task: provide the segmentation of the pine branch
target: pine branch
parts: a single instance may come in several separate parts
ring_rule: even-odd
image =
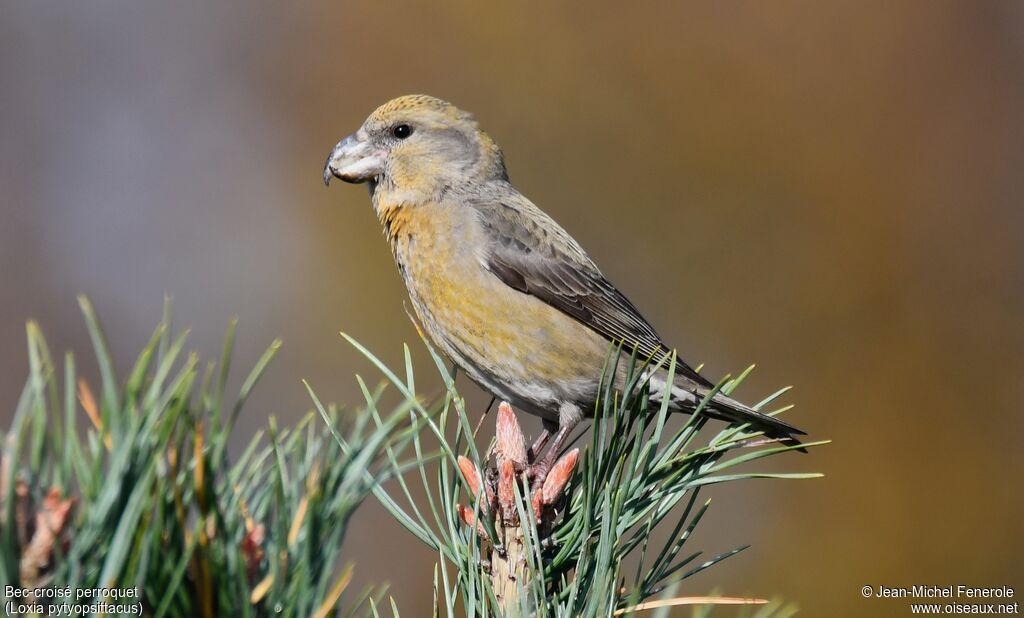
[[[65,355],[62,369],[53,361],[40,329],[32,322],[27,327],[30,374],[3,444],[0,480],[0,591],[8,585],[31,592],[27,597],[6,600],[47,606],[101,602],[139,604],[150,616],[192,616],[333,615],[341,604],[368,612],[383,590],[368,590],[344,600],[352,568],[340,569],[341,548],[351,515],[382,477],[403,466],[400,459],[419,427],[409,424],[405,407],[383,416],[374,409],[349,412],[344,428],[333,405],[320,409],[332,425],[328,428],[310,413],[293,428],[279,428],[272,417],[267,432],[259,432],[234,462],[227,448],[238,417],[280,344],[275,341],[251,370],[234,400],[226,393],[235,331],[231,322],[220,362],[203,365],[195,354],[185,354],[186,334],[172,335],[169,311],[131,369],[121,378],[114,367],[102,328],[87,298],[80,299],[102,378],[98,390],[79,377],[73,355]],[[128,594],[122,599],[99,596],[76,598],[84,590],[103,587]],[[37,588],[45,589],[45,595],[30,594]]]
[[[821,446],[825,441],[793,445],[781,444],[744,425],[729,425],[708,438],[702,410],[716,393],[733,394],[750,371],[719,383],[682,425],[672,429],[666,404],[655,414],[649,413],[649,384],[643,376],[655,373],[635,358],[628,362],[626,388],[618,393],[607,379],[595,415],[588,447],[563,453],[555,490],[547,496],[526,477],[525,441],[506,403],[499,408],[497,442],[486,448],[476,445],[463,400],[441,358],[426,344],[447,390],[439,410],[411,404],[412,415],[426,423],[430,435],[412,438],[418,454],[427,440],[438,447],[441,460],[433,474],[422,461],[411,470],[431,500],[432,518],[423,516],[399,470],[393,468],[405,500],[380,487],[374,493],[401,524],[439,554],[441,579],[435,578],[436,612],[452,616],[460,604],[468,616],[513,615],[550,616],[612,616],[672,603],[650,601],[674,589],[678,583],[747,548],[742,546],[703,559],[703,552],[683,553],[694,531],[707,512],[711,501],[698,502],[699,493],[707,485],[759,478],[802,479],[822,476],[814,473],[730,472],[732,468],[790,451]],[[415,394],[408,349],[404,380],[358,342],[345,336],[407,399]],[[653,534],[663,527],[672,529],[665,544],[653,547]],[[612,351],[606,375],[615,375],[620,356]],[[785,392],[785,388],[757,405],[763,411]],[[635,573],[627,573],[623,566],[628,557],[639,562]],[[674,373],[675,358],[668,359],[668,373]]]
[[[111,359],[104,332],[89,302],[80,300],[102,379],[94,386],[80,378],[71,353],[58,368],[37,325],[28,324],[29,376],[3,444],[0,465],[0,585],[46,593],[17,600],[51,606],[77,602],[138,603],[148,616],[334,615],[342,605],[357,614],[383,615],[382,588],[348,593],[352,567],[341,568],[341,548],[352,512],[371,492],[410,533],[436,551],[435,612],[454,617],[458,608],[467,615],[612,616],[651,610],[653,614],[704,595],[676,596],[679,583],[746,548],[739,547],[708,558],[689,549],[694,531],[709,511],[709,502],[697,499],[706,485],[758,478],[810,478],[820,475],[735,471],[741,466],[800,447],[776,443],[742,425],[726,426],[711,436],[699,411],[681,425],[669,422],[667,407],[651,415],[642,362],[630,361],[626,388],[619,392],[605,385],[588,440],[579,434],[544,479],[526,476],[534,455],[508,404],[499,405],[497,442],[481,445],[445,362],[427,345],[446,390],[443,399],[431,405],[418,397],[410,350],[404,348],[405,372],[395,372],[357,342],[345,336],[402,396],[395,409],[381,411],[382,388],[372,390],[357,376],[365,404],[342,421],[335,406],[322,403],[307,383],[316,410],[292,428],[279,428],[274,418],[233,461],[227,447],[235,424],[279,344],[275,342],[256,364],[233,399],[226,393],[234,339],[234,321],[229,326],[220,362],[203,364],[185,349],[188,333],[172,334],[169,311],[128,372],[119,376]],[[796,609],[771,602],[753,616],[790,616]],[[123,592],[78,600],[65,594],[100,587]],[[747,373],[721,383],[713,392],[733,393]],[[651,539],[663,527],[671,532],[660,546]],[[757,406],[765,410],[785,392],[784,388]],[[415,499],[411,484],[423,485],[426,499]],[[634,571],[623,568],[627,559],[639,563]]]

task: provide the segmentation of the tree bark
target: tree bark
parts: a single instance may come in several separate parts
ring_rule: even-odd
[[[522,529],[519,524],[506,523],[497,530],[503,537],[503,553],[492,548],[491,565],[491,582],[496,598],[504,616],[519,616],[523,602],[522,595],[526,592],[527,562]]]

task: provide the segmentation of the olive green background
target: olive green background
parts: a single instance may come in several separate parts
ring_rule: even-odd
[[[336,333],[344,328],[392,363],[416,336],[402,306],[406,296],[363,189],[319,180],[325,155],[377,105],[396,95],[425,91],[471,110],[504,149],[513,183],[565,226],[683,356],[716,377],[760,363],[743,393],[751,399],[792,382],[790,420],[835,445],[780,462],[781,468],[823,471],[824,480],[755,482],[711,492],[717,501],[694,543],[712,554],[749,541],[753,548],[689,581],[681,592],[783,596],[800,604],[806,616],[909,616],[907,601],[861,599],[862,585],[1012,585],[1024,596],[1022,465],[1024,461],[1024,249],[1024,4],[1013,2],[794,2],[624,3],[332,2],[3,2],[0,15],[0,402],[5,426],[26,374],[23,320],[39,318],[53,346],[89,353],[74,294],[89,293],[101,314],[123,368],[157,322],[164,292],[174,295],[177,323],[192,326],[194,346],[213,357],[229,316],[240,316],[238,367],[252,362],[275,335],[286,343],[241,423],[239,442],[274,414],[291,422],[310,406],[299,379],[308,377],[325,399],[358,402],[354,373],[378,377]],[[404,616],[427,615],[434,557],[370,503],[361,509],[346,547],[362,582],[390,580]],[[475,410],[488,400],[466,385]]]

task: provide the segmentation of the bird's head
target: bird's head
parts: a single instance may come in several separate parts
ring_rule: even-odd
[[[333,176],[351,183],[371,182],[376,185],[406,190],[434,191],[464,183],[507,178],[501,151],[487,134],[480,130],[472,115],[447,102],[425,95],[408,95],[391,100],[375,110],[356,132],[339,142],[328,156],[323,174],[326,185]]]

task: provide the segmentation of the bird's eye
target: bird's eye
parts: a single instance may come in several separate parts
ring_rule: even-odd
[[[411,126],[407,124],[399,124],[392,129],[392,133],[396,138],[401,139],[406,139],[411,135],[413,131]]]

